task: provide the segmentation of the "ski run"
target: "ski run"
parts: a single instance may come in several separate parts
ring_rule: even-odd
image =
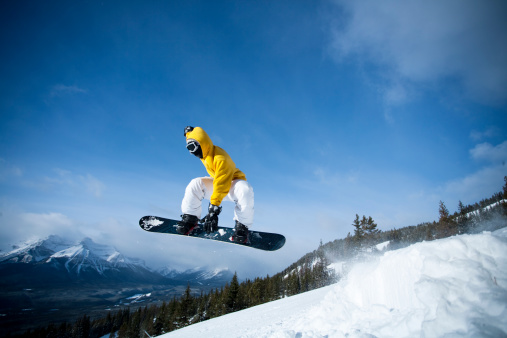
[[[160,336],[168,338],[191,337],[398,337],[507,337],[507,228],[496,231],[472,235],[463,235],[427,242],[421,242],[399,250],[390,251],[366,261],[356,263],[342,279],[336,284],[195,324]]]

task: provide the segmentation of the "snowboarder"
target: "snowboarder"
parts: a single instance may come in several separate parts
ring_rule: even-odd
[[[210,177],[193,178],[186,188],[181,207],[183,215],[177,226],[178,234],[189,234],[198,224],[202,208],[202,200],[205,198],[210,201],[207,214],[203,219],[204,230],[209,234],[218,230],[218,216],[222,210],[221,203],[224,199],[236,203],[234,215],[235,224],[233,241],[244,244],[248,239],[248,228],[253,224],[254,208],[254,194],[252,186],[247,182],[245,174],[237,168],[229,155],[221,148],[213,144],[209,136],[202,128],[187,126],[184,130],[187,147],[190,153],[201,159]]]

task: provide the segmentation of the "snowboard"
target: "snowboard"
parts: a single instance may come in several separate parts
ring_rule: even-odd
[[[203,226],[200,222],[188,235],[184,235],[177,233],[176,226],[179,221],[155,216],[145,216],[140,219],[139,224],[142,229],[149,232],[162,233],[181,236],[195,237],[199,238],[212,240],[249,247],[256,249],[267,251],[274,251],[280,249],[285,243],[285,238],[283,235],[272,233],[256,231],[249,231],[248,241],[245,243],[237,243],[232,241],[233,228],[225,227],[218,227],[218,231],[213,233],[208,234],[203,230]]]

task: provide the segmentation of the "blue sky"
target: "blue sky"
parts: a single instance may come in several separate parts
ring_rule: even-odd
[[[3,1],[0,10],[0,213],[1,247],[33,237],[55,234],[77,238],[88,236],[101,243],[109,243],[129,255],[145,259],[151,265],[181,268],[200,266],[228,267],[244,277],[277,273],[320,243],[347,236],[356,213],[373,217],[382,231],[438,219],[438,201],[442,200],[453,213],[459,202],[474,203],[501,190],[507,170],[507,9],[504,1],[393,2],[309,1]],[[255,229],[286,234],[288,241],[284,249],[272,254],[231,246],[141,232],[137,224],[139,217],[149,214],[178,218],[185,185],[193,178],[206,175],[203,165],[186,150],[182,129],[188,125],[204,127],[216,144],[227,150],[254,188],[256,201]],[[233,206],[225,203],[220,225],[232,225]]]

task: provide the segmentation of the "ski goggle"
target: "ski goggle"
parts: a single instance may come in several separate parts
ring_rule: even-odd
[[[190,153],[200,158],[202,158],[202,150],[200,145],[198,141],[192,139],[188,139],[187,142],[187,146],[186,146]]]

